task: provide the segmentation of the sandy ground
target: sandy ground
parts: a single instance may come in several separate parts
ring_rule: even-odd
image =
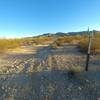
[[[98,100],[96,99],[100,97],[100,72],[99,74],[100,68],[100,55],[92,55],[90,61],[89,68],[89,72],[76,73],[75,75],[71,75],[66,71],[62,71],[59,69],[68,68],[74,66],[80,66],[83,68],[85,68],[86,55],[79,52],[76,46],[67,44],[67,45],[57,49],[51,49],[50,47],[46,46],[29,46],[14,50],[12,52],[10,51],[5,54],[1,54],[0,57],[0,100]],[[34,70],[29,68],[33,68],[38,66],[43,66],[45,70],[40,70],[36,72],[32,72],[29,70]],[[47,70],[47,67],[49,69],[51,70]]]
[[[38,60],[40,60],[42,64],[42,66],[46,67],[50,66],[48,67],[52,67],[63,68],[61,67],[67,68],[75,66],[73,67],[75,67],[79,66],[83,68],[84,69],[85,69],[86,63],[86,59],[87,55],[85,53],[81,53],[77,47],[76,45],[70,44],[65,44],[65,45],[57,49],[52,49],[48,47],[42,48],[37,51],[36,58],[38,58]],[[91,55],[90,58],[89,67],[89,71],[100,71],[100,54],[96,54],[98,55]]]
[[[44,46],[40,45],[42,46],[23,46],[23,47],[12,50],[10,50],[5,53],[0,55],[0,73],[2,74],[3,73],[7,73],[7,74],[11,73],[15,73],[18,72],[18,73],[22,70],[23,70],[25,66],[24,65],[31,62],[28,62],[33,60],[34,61],[37,50],[41,48],[46,47]]]

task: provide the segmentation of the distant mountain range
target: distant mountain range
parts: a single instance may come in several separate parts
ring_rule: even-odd
[[[65,36],[78,35],[83,35],[88,34],[88,31],[83,31],[79,32],[71,32],[65,33],[61,32],[53,33],[46,33],[38,36],[36,37],[45,36],[51,36],[56,37]],[[98,31],[94,30],[94,33],[99,33],[100,35],[100,31]],[[92,32],[91,30],[90,32]]]
[[[85,35],[89,33],[86,31],[81,31],[79,32],[70,32],[66,33],[62,32],[52,33],[46,33],[41,35],[30,37],[25,37],[28,38],[34,38],[37,37],[35,38],[42,37],[46,37],[47,35],[47,37],[51,36],[55,38],[58,37],[68,36],[79,35]],[[100,35],[100,31],[94,30],[94,33],[99,33]],[[91,30],[90,32],[92,32]]]

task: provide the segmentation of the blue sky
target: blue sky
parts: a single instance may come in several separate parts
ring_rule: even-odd
[[[92,29],[100,30],[100,0],[0,0],[0,37],[21,37],[32,36],[36,35],[51,32],[49,33],[60,32],[65,32],[80,31],[87,30],[88,25],[92,31]]]

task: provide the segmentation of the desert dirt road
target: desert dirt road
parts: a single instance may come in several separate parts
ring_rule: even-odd
[[[100,74],[99,72],[100,68],[100,56],[98,55],[91,56],[91,58],[89,72],[85,72],[79,73],[73,76],[74,77],[69,77],[68,72],[66,71],[61,71],[60,69],[67,67],[76,66],[82,66],[84,69],[85,63],[86,55],[79,52],[76,46],[74,45],[66,45],[62,47],[57,49],[51,49],[50,47],[46,46],[28,46],[22,47],[19,51],[19,49],[12,51],[13,52],[10,51],[5,54],[0,55],[0,100],[98,100],[96,99],[100,97],[100,78],[99,80]],[[36,72],[32,72],[33,68],[38,66],[45,67],[43,68],[47,70],[40,70]],[[50,67],[48,69],[48,71],[46,67]],[[52,70],[56,68],[58,69],[56,70]]]

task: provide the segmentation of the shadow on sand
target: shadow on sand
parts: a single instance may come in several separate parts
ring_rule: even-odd
[[[53,70],[49,71],[45,71],[30,73],[11,74],[4,74],[0,75],[0,100],[97,100],[98,97],[100,97],[100,80],[99,78],[100,74],[98,73],[78,73],[70,77],[68,73],[68,72],[63,71],[59,70]]]

